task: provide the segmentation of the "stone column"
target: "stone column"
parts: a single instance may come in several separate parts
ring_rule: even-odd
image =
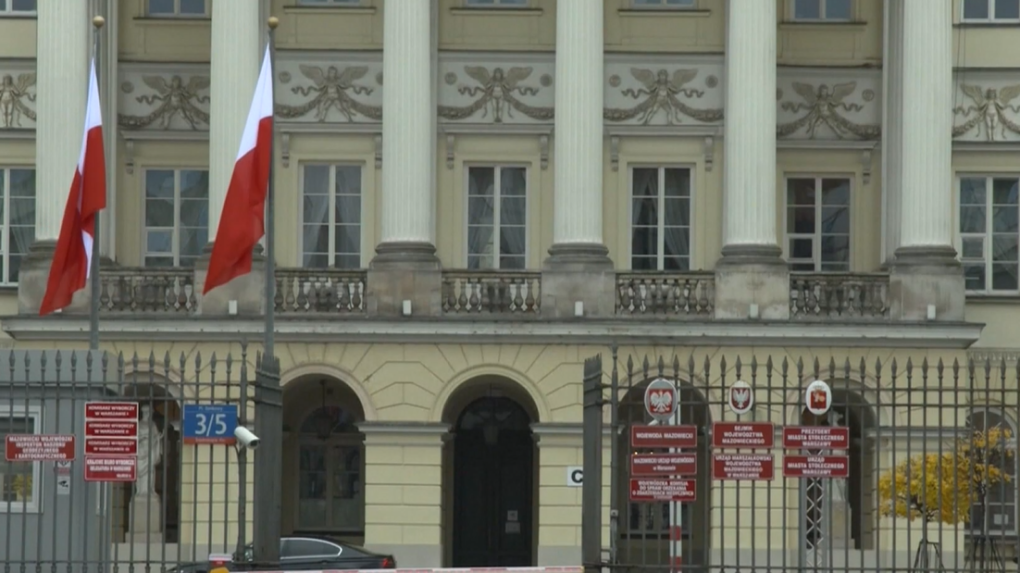
[[[218,0],[212,3],[210,81],[209,174],[209,244],[205,255],[196,264],[195,288],[201,293],[208,265],[208,258],[222,214],[222,210],[259,72],[263,53],[264,22],[260,18],[260,3],[249,0]],[[263,298],[261,265],[255,265],[253,272],[213,291],[201,299],[198,310],[200,314],[225,314],[229,300],[237,300],[239,314],[261,314]]]
[[[410,300],[412,315],[441,315],[441,273],[435,247],[436,114],[437,110],[434,91],[436,64],[432,59],[437,36],[433,19],[433,0],[406,0],[402,2],[384,3],[383,92],[383,145],[382,199],[380,241],[370,268],[368,284],[371,293],[366,299],[371,313],[386,315],[401,315],[403,301]]]
[[[603,133],[604,83],[603,33],[604,9],[601,2],[586,0],[560,0],[557,4],[556,26],[554,160],[554,220],[553,239],[542,280],[542,314],[558,317],[574,316],[575,302],[584,302],[584,315],[609,316],[615,309],[613,265],[603,241]]]
[[[964,319],[964,280],[953,243],[952,110],[953,103],[952,0],[899,0],[902,5],[902,110],[902,136],[899,142],[899,158],[901,167],[900,194],[902,204],[911,206],[900,213],[900,240],[891,274],[890,294],[892,315],[903,320],[936,320],[955,321]]]
[[[785,319],[789,317],[789,273],[777,241],[776,134],[776,75],[777,7],[774,1],[750,0],[729,0],[726,50],[726,99],[724,143],[724,211],[722,256],[716,270],[716,317],[727,319]]]
[[[901,190],[902,182],[900,156],[902,142],[903,76],[903,37],[902,33],[903,3],[897,0],[885,1],[883,87],[882,148],[882,201],[883,211],[882,260],[884,267],[893,264],[895,253],[900,243]]]
[[[376,551],[392,553],[398,563],[412,564],[416,567],[440,567],[442,563],[442,536],[441,521],[443,438],[450,431],[447,424],[427,423],[363,422],[357,426],[365,435],[365,474],[364,479],[365,511],[365,545]]]
[[[38,2],[37,18],[36,151],[36,189],[35,240],[22,264],[19,279],[19,313],[37,313],[44,294],[53,253],[59,233],[64,209],[81,150],[87,93],[90,49],[93,28],[87,2],[68,2]],[[75,311],[88,309],[84,302],[86,290],[75,297]],[[107,118],[106,137],[112,137],[114,123]]]

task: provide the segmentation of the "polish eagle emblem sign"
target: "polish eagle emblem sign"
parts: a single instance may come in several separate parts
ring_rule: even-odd
[[[745,414],[753,409],[754,403],[754,396],[750,385],[744,381],[738,380],[731,385],[728,392],[728,404],[730,408],[735,414],[740,415]]]
[[[661,423],[671,422],[676,411],[677,403],[677,390],[673,382],[664,378],[658,378],[650,382],[645,392],[645,408],[649,415]]]
[[[831,390],[828,384],[821,380],[815,380],[808,385],[805,391],[805,405],[807,410],[812,414],[818,416],[826,414],[831,408],[832,397]]]

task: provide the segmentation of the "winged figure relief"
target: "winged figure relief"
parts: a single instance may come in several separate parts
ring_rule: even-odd
[[[16,80],[11,74],[4,75],[0,83],[0,116],[3,122],[2,127],[8,128],[21,127],[20,119],[23,115],[34,121],[36,117],[35,111],[26,105],[24,101],[35,102],[36,95],[29,90],[36,84],[36,75],[32,73],[19,74]]]
[[[688,98],[699,98],[705,96],[703,91],[691,88],[685,86],[697,76],[698,69],[678,69],[671,74],[665,69],[659,69],[656,73],[649,69],[631,68],[629,73],[643,86],[637,89],[627,88],[621,91],[622,95],[640,101],[635,106],[625,109],[610,108],[606,110],[606,119],[613,121],[624,121],[637,118],[641,123],[647,125],[658,115],[660,111],[664,113],[667,124],[682,123],[685,116],[703,122],[719,121],[722,117],[722,110],[708,110],[693,108],[682,101],[681,96]]]
[[[1014,106],[1009,104],[1020,95],[1020,85],[1007,86],[999,89],[991,88],[982,89],[978,86],[963,84],[960,89],[973,101],[973,105],[965,107],[960,105],[954,109],[954,115],[959,115],[967,118],[965,122],[958,126],[954,126],[953,135],[958,136],[977,128],[979,133],[983,124],[986,141],[994,141],[998,134],[1004,140],[1007,136],[1007,130],[1020,135],[1020,125],[1012,121],[1006,111],[1016,113],[1020,112],[1020,105]]]
[[[144,128],[155,124],[161,129],[169,129],[173,120],[178,116],[194,130],[200,128],[201,124],[209,125],[209,114],[198,106],[201,104],[208,104],[210,100],[209,96],[201,95],[202,91],[207,90],[210,86],[210,78],[203,76],[191,76],[187,83],[178,75],[173,75],[168,80],[159,76],[142,76],[142,81],[156,93],[137,97],[137,102],[156,107],[146,116],[121,115],[119,119],[122,126],[130,128]]]
[[[866,139],[872,139],[880,136],[880,127],[876,125],[857,124],[842,115],[847,112],[858,112],[864,109],[860,104],[845,102],[846,98],[855,92],[857,87],[856,81],[832,85],[820,84],[816,87],[807,84],[796,82],[792,83],[793,90],[801,97],[802,102],[785,102],[780,105],[783,110],[795,113],[806,111],[803,115],[792,121],[778,126],[778,135],[783,136],[789,135],[805,127],[809,139],[814,139],[819,126],[825,125],[840,139],[850,136]]]
[[[548,120],[553,118],[553,108],[532,106],[523,102],[520,97],[533,96],[539,93],[539,88],[520,85],[523,81],[529,78],[533,72],[532,67],[512,67],[506,70],[501,67],[494,67],[491,72],[482,66],[465,66],[463,71],[479,85],[473,86],[461,86],[457,89],[460,94],[476,98],[472,103],[464,106],[440,106],[439,115],[447,119],[467,119],[480,110],[482,119],[491,116],[493,123],[502,123],[505,118],[514,119],[512,110],[536,120]]]
[[[381,107],[368,105],[354,99],[351,95],[369,95],[373,93],[373,88],[355,84],[369,72],[368,66],[350,66],[341,70],[334,66],[323,68],[307,65],[299,65],[300,73],[313,82],[311,86],[298,86],[291,89],[292,93],[311,98],[301,105],[295,106],[278,105],[277,110],[283,117],[294,118],[304,116],[314,109],[316,121],[323,122],[327,120],[330,111],[334,109],[341,113],[349,123],[353,121],[356,113],[372,119],[381,120],[382,114]]]

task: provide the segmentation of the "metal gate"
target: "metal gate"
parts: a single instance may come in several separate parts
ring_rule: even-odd
[[[272,513],[273,501],[256,503],[244,485],[254,480],[257,494],[266,497],[257,475],[268,462],[280,467],[279,460],[258,459],[265,452],[272,457],[274,436],[264,428],[278,424],[278,383],[276,360],[265,361],[242,346],[236,354],[203,356],[200,352],[148,357],[113,355],[97,351],[44,351],[14,350],[0,356],[0,432],[6,449],[0,472],[0,557],[4,571],[154,573],[187,563],[208,563],[210,554],[249,552],[253,535],[261,537],[268,532],[251,530],[251,523],[279,521]],[[254,456],[234,439],[237,425],[258,433],[262,443]],[[276,489],[276,507],[279,503],[279,480],[266,479],[263,486]],[[258,428],[252,424],[256,408],[261,419]],[[267,535],[279,538],[279,530],[270,527]]]
[[[694,352],[681,356],[643,356],[622,354],[614,347],[605,363],[601,354],[584,362],[584,465],[582,538],[585,567],[643,571],[1015,571],[1018,550],[1016,434],[1020,362],[960,360],[946,361],[884,352],[881,357],[758,355]]]

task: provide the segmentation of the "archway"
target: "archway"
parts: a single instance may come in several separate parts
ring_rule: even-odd
[[[180,535],[180,492],[182,455],[181,424],[181,404],[168,388],[175,383],[163,376],[149,371],[130,374],[125,377],[123,396],[139,403],[139,414],[137,464],[137,479],[135,483],[117,483],[111,490],[114,534],[119,542],[127,541],[128,537],[146,538],[153,543],[161,539],[163,543],[178,543]]]
[[[356,426],[364,420],[364,408],[351,388],[341,380],[326,375],[309,375],[288,383],[284,388],[283,405],[285,445],[283,475],[282,531],[286,534],[330,535],[355,544],[362,544],[364,540],[364,436]]]
[[[537,529],[537,451],[530,424],[538,421],[534,403],[522,388],[508,379],[496,376],[483,376],[470,381],[453,393],[445,406],[443,419],[451,425],[451,437],[444,450],[443,500],[446,561],[455,567],[499,567],[530,566],[534,564]]]
[[[711,417],[707,400],[701,392],[682,380],[678,384],[679,406],[681,423],[695,425],[697,429],[697,447],[696,502],[688,504],[680,504],[683,565],[696,568],[707,566],[709,556],[711,524],[711,464],[707,431],[711,425]],[[651,569],[665,571],[674,570],[669,562],[670,550],[670,503],[631,503],[629,497],[630,463],[617,463],[615,480],[619,484],[615,506],[620,510],[618,541],[618,558],[620,563],[644,563]],[[650,380],[631,387],[624,395],[618,406],[618,421],[622,430],[615,437],[618,452],[645,453],[664,453],[669,450],[659,449],[635,451],[630,442],[630,426],[652,423],[644,402],[645,392]],[[631,456],[624,454],[618,459],[629,460]],[[660,567],[654,568],[657,561]]]
[[[834,479],[807,479],[803,480],[807,543],[809,547],[819,546],[831,549],[851,549],[864,550],[873,548],[877,516],[873,508],[877,507],[874,484],[875,461],[874,456],[875,433],[878,427],[877,415],[871,405],[856,391],[846,387],[844,383],[836,382],[831,384],[832,404],[828,412],[820,416],[810,413],[805,407],[801,410],[799,423],[805,426],[847,427],[850,436],[849,447],[847,451],[849,476],[844,480]],[[826,508],[832,515],[822,515]]]

